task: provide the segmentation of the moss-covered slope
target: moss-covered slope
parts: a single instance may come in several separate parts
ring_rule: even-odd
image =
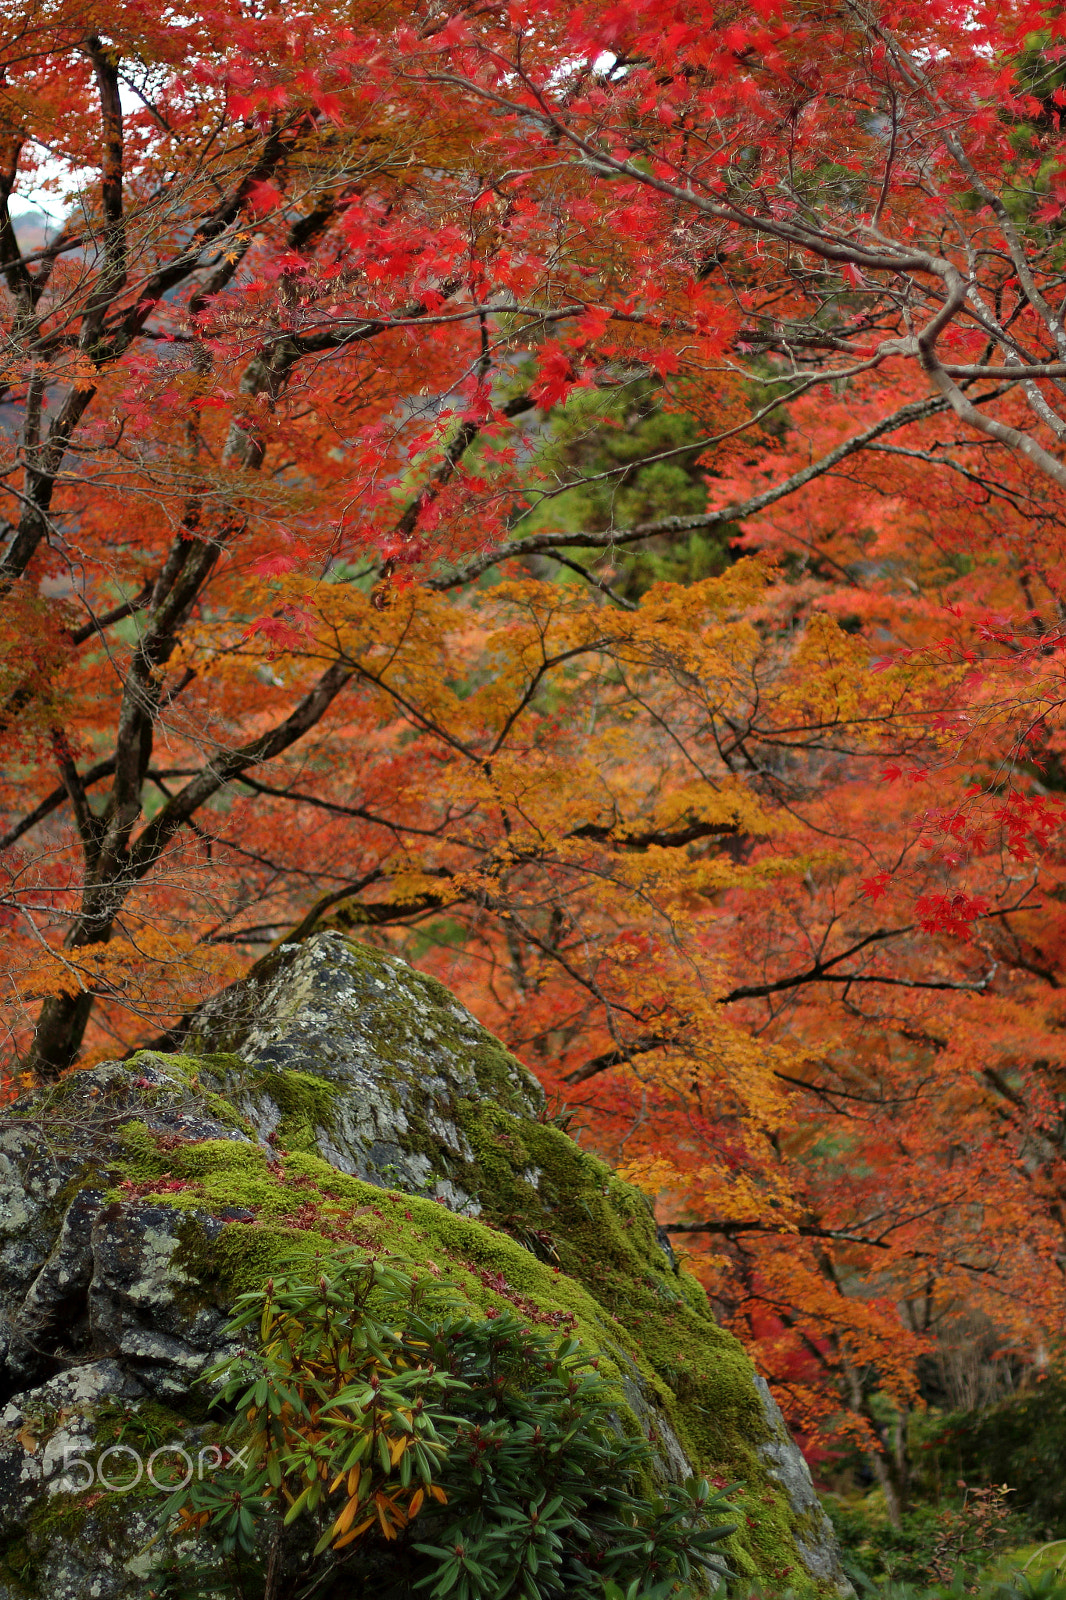
[[[652,1438],[663,1475],[678,1479],[692,1470],[741,1486],[741,1525],[729,1553],[738,1573],[799,1594],[832,1593],[843,1584],[832,1537],[801,1459],[739,1343],[715,1324],[702,1291],[661,1245],[646,1201],[547,1120],[539,1087],[443,988],[395,961],[329,933],[283,951],[207,1009],[184,1056],[147,1055],[73,1077],[12,1111],[0,1134],[0,1305],[9,1308],[0,1341],[7,1410],[0,1414],[0,1525],[6,1508],[7,1567],[0,1570],[0,1597],[143,1594],[136,1552],[155,1503],[149,1488],[103,1505],[96,1485],[78,1494],[61,1471],[72,1438],[90,1462],[107,1441],[118,1399],[135,1434],[151,1414],[155,1431],[194,1435],[203,1411],[193,1378],[220,1351],[225,1310],[239,1290],[259,1285],[286,1257],[354,1244],[373,1253],[389,1252],[454,1281],[477,1309],[513,1305],[544,1326],[573,1327],[617,1388],[620,1417]],[[74,1369],[81,1373],[81,1399],[64,1391]]]

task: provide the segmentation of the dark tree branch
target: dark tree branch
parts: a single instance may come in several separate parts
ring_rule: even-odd
[[[580,534],[561,532],[539,534],[516,539],[477,558],[455,573],[430,580],[426,587],[440,591],[466,586],[490,568],[508,560],[552,552],[564,548],[612,548],[653,537],[717,528],[747,519],[826,474],[883,435],[924,420],[948,408],[948,401],[937,396],[917,402],[912,402],[828,452],[825,456],[758,494],[716,511],[664,518],[627,528]]]
[[[630,1064],[635,1056],[646,1054],[675,1043],[669,1035],[651,1035],[637,1040],[630,1046],[616,1048],[588,1060],[580,1067],[565,1075],[564,1082],[575,1085],[586,1081],[602,1072],[624,1064]]]
[[[665,1223],[660,1224],[666,1233],[677,1234],[709,1233],[729,1237],[752,1233],[772,1234],[784,1239],[795,1236],[853,1244],[889,1252],[895,1247],[881,1238],[873,1238],[843,1230],[828,1229],[809,1225],[776,1225],[754,1221],[707,1221],[709,1222]],[[998,1276],[995,1267],[954,1260],[951,1264],[963,1270],[980,1275]],[[905,1258],[942,1261],[944,1257],[935,1252],[908,1248],[900,1252]]]
[[[64,784],[52,791],[30,812],[0,837],[0,851],[7,849],[21,837],[63,805],[69,798],[68,790]],[[115,765],[114,756],[98,763],[81,776],[80,782],[83,789],[87,788],[113,773]]]
[[[624,826],[616,825],[582,824],[564,837],[610,843],[629,850],[643,851],[653,847],[677,848],[712,837],[735,836],[740,832],[739,822],[725,823],[696,822],[677,829],[649,830],[631,830]]]
[[[70,633],[71,644],[79,646],[95,635],[100,635],[108,628],[141,610],[148,604],[153,586],[147,582],[137,596],[98,616],[91,616],[90,621]]]

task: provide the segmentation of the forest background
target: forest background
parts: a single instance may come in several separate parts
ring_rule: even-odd
[[[214,1],[179,10],[58,1],[2,7],[0,258],[5,286],[0,416],[1,923],[7,1093],[152,1041],[176,1044],[193,1007],[279,940],[338,925],[438,975],[541,1077],[554,1114],[637,1183],[767,1377],[822,1475],[854,1497],[872,1482],[898,1548],[909,1503],[952,1493],[958,1474],[1009,1476],[1034,1536],[1062,1531],[1066,1390],[1057,1376],[1064,1308],[1066,620],[1065,13],[1027,0],[735,0],[286,5]]]

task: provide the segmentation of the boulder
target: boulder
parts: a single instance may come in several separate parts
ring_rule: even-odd
[[[773,1399],[737,1340],[716,1325],[699,1283],[678,1266],[645,1201],[550,1118],[538,1083],[440,984],[391,957],[330,931],[278,950],[199,1012],[182,1055],[151,1053],[77,1072],[7,1109],[0,1121],[0,1600],[121,1600],[150,1593],[151,1537],[174,1463],[199,1461],[207,1398],[196,1378],[227,1349],[225,1323],[236,1294],[260,1286],[282,1261],[350,1246],[393,1255],[449,1278],[480,1312],[511,1305],[548,1327],[572,1328],[617,1388],[619,1409],[650,1438],[660,1476],[677,1482],[693,1472],[739,1487],[740,1526],[727,1551],[738,1576],[799,1596],[850,1594],[830,1527]]]

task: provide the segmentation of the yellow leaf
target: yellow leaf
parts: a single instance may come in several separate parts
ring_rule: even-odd
[[[393,1539],[406,1525],[408,1519],[404,1511],[391,1496],[379,1491],[374,1497],[379,1525],[386,1539]]]
[[[347,1503],[334,1524],[334,1534],[339,1535],[346,1533],[351,1526],[359,1508],[359,1499],[353,1496]]]
[[[369,1528],[375,1520],[371,1515],[334,1542],[333,1549],[339,1549],[351,1543]]]

